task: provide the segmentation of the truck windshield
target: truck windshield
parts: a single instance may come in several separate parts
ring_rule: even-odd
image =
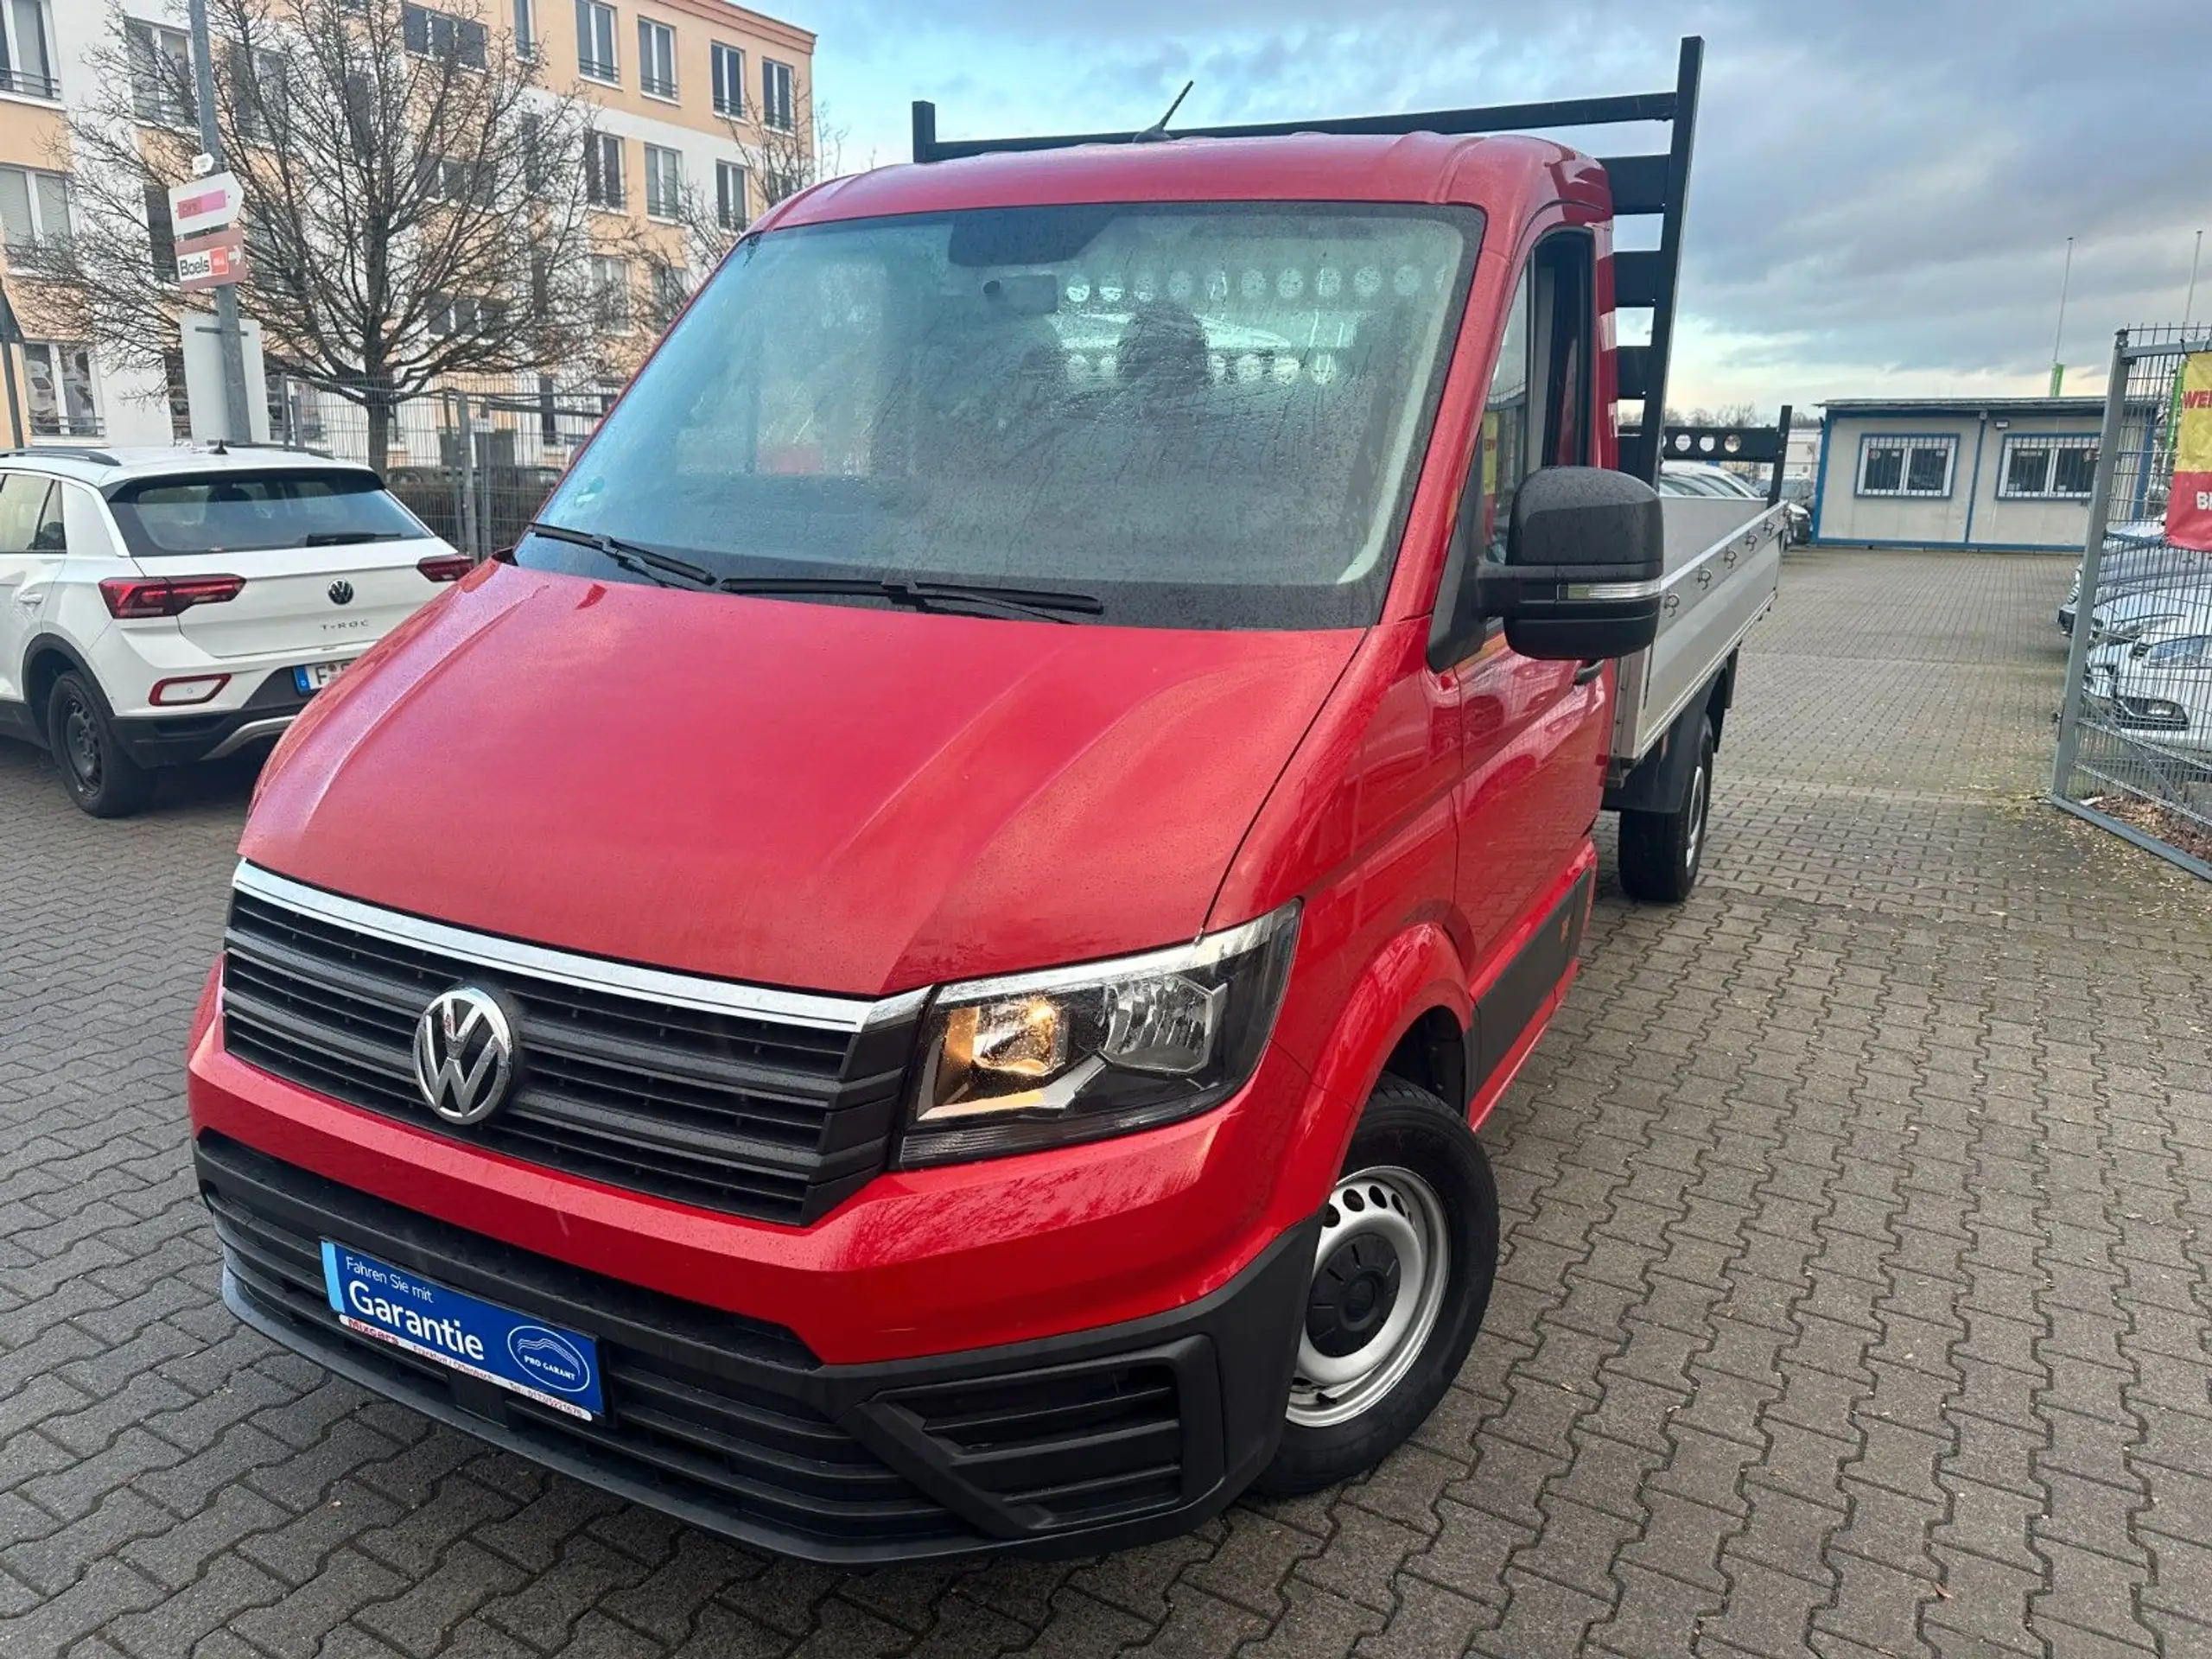
[[[1095,595],[1109,625],[1313,629],[1370,624],[1378,609],[1482,226],[1471,209],[1268,203],[1007,208],[862,220],[769,232],[741,244],[640,375],[538,517],[548,524],[681,558],[721,579],[797,576],[987,584]],[[516,551],[518,563],[617,580],[654,580],[575,537],[531,536]]]

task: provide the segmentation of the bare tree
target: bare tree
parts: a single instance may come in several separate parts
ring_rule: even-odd
[[[790,124],[776,126],[757,118],[760,110],[745,116],[722,115],[721,122],[745,179],[741,200],[726,200],[721,180],[685,180],[677,214],[682,244],[647,256],[657,266],[648,301],[649,320],[656,334],[664,330],[696,283],[713,272],[743,234],[757,202],[764,211],[812,184],[841,175],[846,130],[832,122],[827,105],[815,101],[809,88],[796,95]]]
[[[243,308],[260,321],[269,357],[365,409],[372,460],[385,458],[393,412],[402,399],[453,377],[597,363],[602,296],[594,292],[586,151],[594,135],[589,105],[543,86],[537,66],[485,26],[386,0],[211,0],[219,134],[243,190],[250,276],[240,294]],[[178,338],[178,317],[193,302],[177,289],[164,193],[186,177],[198,143],[190,68],[115,5],[108,41],[92,55],[89,100],[71,117],[67,135],[81,205],[75,235],[43,250],[35,271],[86,332],[131,366],[158,367]]]

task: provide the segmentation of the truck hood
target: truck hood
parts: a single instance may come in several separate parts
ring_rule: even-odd
[[[265,777],[240,849],[256,864],[338,893],[471,928],[628,961],[766,984],[861,995],[1141,950],[1198,933],[1230,857],[1358,640],[1357,631],[1272,633],[1077,626],[689,593],[490,565],[403,627],[297,721]]]

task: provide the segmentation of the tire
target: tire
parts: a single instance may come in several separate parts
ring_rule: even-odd
[[[1486,1311],[1497,1258],[1500,1220],[1490,1163],[1465,1119],[1426,1090],[1386,1076],[1369,1100],[1325,1215],[1281,1442],[1273,1461],[1253,1484],[1262,1496],[1291,1496],[1329,1486],[1375,1466],[1425,1421],[1459,1373]],[[1315,1384],[1313,1370],[1360,1370],[1332,1389]],[[1402,1307],[1405,1322],[1394,1342],[1389,1334]],[[1402,1256],[1400,1251],[1409,1236],[1421,1242]]]
[[[1700,725],[1699,751],[1683,804],[1673,812],[1624,810],[1620,814],[1619,861],[1622,887],[1633,898],[1652,903],[1679,904],[1688,897],[1696,882],[1706,842],[1716,744],[1709,719]]]
[[[49,749],[66,789],[79,809],[98,818],[128,817],[143,808],[151,794],[152,775],[124,753],[115,734],[111,713],[98,689],[81,673],[71,670],[59,676],[47,700],[46,718]]]

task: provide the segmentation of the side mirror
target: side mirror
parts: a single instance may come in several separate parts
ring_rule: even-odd
[[[1508,643],[1519,654],[1534,658],[1587,660],[1625,656],[1651,645],[1657,631],[1664,566],[1664,529],[1660,498],[1649,486],[1624,474],[1599,467],[1557,467],[1536,471],[1522,482],[1514,499],[1504,561],[1475,567],[1475,598],[1483,613],[1503,619]]]

